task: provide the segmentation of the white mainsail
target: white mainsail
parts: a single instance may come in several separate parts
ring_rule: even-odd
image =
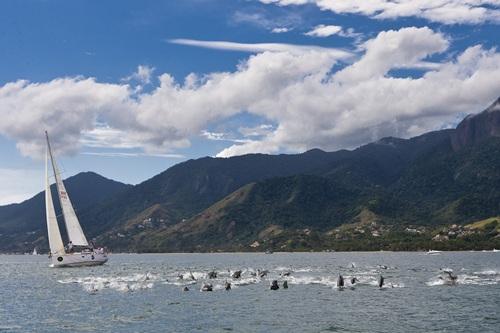
[[[47,133],[46,132],[47,144],[49,153],[56,181],[56,184],[59,198],[69,239],[74,245],[79,246],[88,246],[88,242],[84,234],[77,217],[72,205],[68,194],[66,190],[63,182],[60,176],[60,173],[56,162],[53,156]]]
[[[49,175],[48,168],[49,170],[48,162],[49,158],[49,150],[47,147],[45,168],[46,170],[46,186],[45,191],[46,213],[46,218],[50,251],[53,255],[65,253],[64,246],[61,236],[53,203],[50,186]]]

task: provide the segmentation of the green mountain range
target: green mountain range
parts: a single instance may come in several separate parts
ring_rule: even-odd
[[[386,138],[351,151],[325,152],[317,149],[295,155],[273,155],[253,154],[223,159],[206,157],[181,163],[136,186],[120,184],[90,173],[80,174],[68,179],[68,191],[78,209],[77,213],[87,234],[116,251],[261,251],[266,249],[283,250],[365,250],[482,249],[500,247],[500,170],[500,98],[482,113],[466,117],[456,128],[432,132],[410,139]],[[47,248],[44,231],[43,194],[19,204],[0,207],[0,251],[24,251],[35,246]],[[84,183],[84,187],[70,186],[70,183]],[[89,199],[89,193],[102,193]],[[487,219],[488,223],[474,223]],[[80,182],[83,176],[90,178]]]

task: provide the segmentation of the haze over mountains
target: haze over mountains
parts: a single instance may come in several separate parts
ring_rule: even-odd
[[[351,151],[324,152],[316,149],[298,155],[275,155],[253,154],[224,159],[207,157],[183,162],[136,186],[124,185],[91,173],[82,173],[68,179],[67,187],[86,233],[116,251],[172,251],[261,250],[268,248],[285,250],[332,249],[420,249],[431,246],[457,248],[500,246],[498,231],[499,224],[489,225],[485,232],[457,227],[445,235],[442,229],[454,224],[463,226],[476,221],[500,216],[500,98],[484,112],[464,119],[456,128],[432,132],[411,139],[385,138]],[[0,251],[25,251],[36,247],[47,249],[43,197],[42,193],[20,204],[0,207]]]

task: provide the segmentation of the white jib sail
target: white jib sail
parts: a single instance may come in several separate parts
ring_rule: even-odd
[[[50,186],[51,186],[49,179],[48,165],[49,155],[48,149],[47,147],[45,168],[46,170],[46,184],[45,193],[46,215],[47,228],[48,232],[48,237],[50,249],[51,254],[56,255],[65,253],[64,246],[61,236],[53,203]]]
[[[75,245],[80,246],[88,246],[88,242],[84,234],[75,212],[70,200],[69,196],[66,190],[63,182],[60,176],[60,173],[56,162],[53,156],[47,134],[47,142],[52,164],[53,169],[56,181],[57,188],[61,206],[67,231],[69,240]]]

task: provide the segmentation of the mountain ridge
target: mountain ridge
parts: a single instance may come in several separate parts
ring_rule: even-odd
[[[248,224],[229,221],[236,211],[230,211],[237,206],[226,207],[223,203],[241,191],[247,194],[236,201],[246,205],[244,210],[240,206],[238,213],[256,217],[263,212],[267,214],[257,230],[241,229],[248,235],[267,234],[270,229],[284,237],[306,240],[298,230],[302,228],[310,230],[324,247],[332,245],[331,241],[324,239],[324,234],[344,224],[355,225],[369,221],[394,225],[425,225],[438,225],[452,221],[459,223],[473,222],[473,218],[487,218],[500,215],[500,209],[494,203],[499,197],[497,189],[498,173],[495,168],[496,155],[500,150],[498,140],[500,128],[498,100],[482,113],[466,117],[456,128],[430,132],[408,139],[387,137],[351,150],[328,152],[317,149],[294,155],[277,155],[251,154],[227,158],[205,157],[180,163],[135,186],[129,186],[109,197],[79,210],[80,219],[90,237],[98,237],[99,241],[121,251],[167,251],[192,250],[212,251],[218,248],[205,244],[212,234],[196,233],[204,227],[200,216],[217,215],[222,224],[216,224],[213,218],[207,223],[220,229],[227,222],[228,233],[236,235],[236,228]],[[224,249],[251,250],[248,236],[239,245],[230,239],[221,238],[227,245]],[[273,216],[280,216],[288,211],[297,214],[297,228],[284,225],[284,220]],[[342,201],[325,189],[332,188],[341,189],[350,201],[339,206]],[[322,216],[309,211],[309,215],[322,223],[307,223],[308,201],[310,206],[317,204]],[[475,195],[472,187],[479,187],[490,196]],[[410,202],[419,200],[421,206],[429,209],[429,215]],[[328,221],[326,216],[340,216],[337,222]],[[281,190],[289,194],[286,201],[278,195]],[[189,240],[179,234],[180,230],[194,237]],[[288,202],[293,192],[301,200]],[[315,188],[324,188],[323,194],[315,192]],[[205,243],[200,249],[194,242]],[[295,245],[287,249],[298,249],[302,247]],[[186,241],[180,243],[173,235]],[[187,225],[192,225],[194,229],[189,231]],[[268,199],[266,206],[259,206]],[[312,248],[308,245],[301,248]]]
[[[41,248],[47,248],[46,234],[44,193],[43,191],[20,203],[11,204],[0,207],[0,235],[2,243],[0,250],[7,251],[18,251],[23,252],[36,244]],[[98,202],[104,201],[121,191],[131,187],[131,185],[124,184],[104,177],[94,172],[87,171],[79,173],[64,180],[68,192],[71,198],[78,216],[87,209]],[[53,198],[57,198],[57,192],[54,183],[51,188]],[[56,212],[60,212],[60,206],[58,200],[54,200]],[[58,216],[60,227],[64,234],[64,225]],[[29,246],[25,246],[24,242],[28,242]],[[84,231],[87,227],[83,225]]]
[[[466,168],[471,151],[481,151],[482,147],[473,145],[490,140],[490,146],[484,147],[483,155],[500,151],[500,143],[490,131],[482,132],[475,136],[474,141],[468,142],[456,152],[453,146],[453,138],[467,130],[462,121],[455,129],[448,129],[426,133],[410,139],[384,138],[351,151],[344,151],[329,153],[316,149],[306,152],[318,156],[323,155],[325,163],[319,163],[299,177],[320,176],[324,182],[335,181],[338,186],[358,192],[357,199],[362,200],[364,195],[367,199],[359,206],[350,208],[349,217],[343,220],[341,224],[354,222],[362,216],[370,216],[375,221],[384,221],[391,224],[398,218],[404,217],[404,224],[425,224],[430,225],[449,222],[467,223],[484,217],[495,216],[500,210],[494,201],[500,198],[498,192],[491,198],[480,198],[488,202],[489,211],[468,214],[466,206],[467,199],[440,194],[447,200],[436,201],[440,202],[432,207],[432,214],[426,214],[418,211],[418,207],[409,207],[399,196],[404,197],[407,202],[413,200],[412,195],[421,195],[419,200],[429,205],[426,200],[437,200],[432,195],[423,196],[421,192],[432,191],[432,173],[423,176],[418,174],[422,168],[429,167],[429,163],[437,163],[431,170],[437,174],[446,167],[446,163],[452,164],[463,163],[462,169]],[[242,224],[263,219],[258,214],[264,212],[269,205],[277,206],[278,198],[250,213],[252,205],[244,209],[240,207],[231,213],[231,208],[226,207],[223,202],[232,202],[231,198],[238,195],[239,189],[191,218],[170,226],[163,226],[151,233],[141,232],[140,239],[156,239],[142,246],[149,251],[168,250],[181,251],[246,250],[251,250],[250,245],[257,239],[245,239],[245,245],[239,244],[232,239],[224,237],[224,233],[229,229],[238,227],[238,222],[233,219],[243,212],[255,215]],[[246,197],[256,188],[274,182],[287,182],[287,175],[281,177],[261,179],[241,187]],[[274,212],[258,230],[245,230],[255,235],[263,232],[271,225],[280,224]],[[483,114],[491,111],[491,107],[481,113],[467,118],[463,121],[488,122],[492,118],[484,118]],[[440,187],[459,192],[460,184],[451,185],[446,184],[450,177],[447,173]],[[494,186],[500,186],[494,165],[487,165],[483,171],[493,172]],[[423,177],[421,187],[416,186],[411,181],[413,177]],[[489,186],[486,184],[469,179],[469,184],[476,186]],[[203,231],[205,227],[203,221],[212,227],[216,226],[216,231]],[[221,242],[228,245],[220,247],[207,245],[208,240],[217,244]],[[192,236],[197,227],[202,229],[198,236]],[[413,163],[424,164],[415,170]],[[395,208],[404,206],[410,213]],[[303,223],[299,226],[306,228],[312,225]],[[280,213],[285,212],[291,208],[281,208]],[[454,210],[463,211],[460,217]],[[141,244],[136,244],[136,249],[141,249]],[[315,200],[320,201],[323,196],[318,196]],[[285,220],[294,220],[289,215]],[[476,156],[480,161],[483,156]],[[221,223],[216,223],[214,216]],[[499,127],[495,122],[493,128]],[[282,232],[284,228],[277,226]],[[393,214],[387,213],[388,208]],[[456,220],[446,220],[451,217]],[[229,236],[235,232],[229,231]],[[218,234],[214,239],[213,233]],[[369,164],[368,169],[363,166]],[[416,188],[413,192],[409,188]],[[335,227],[335,223],[328,226]],[[294,236],[299,237],[289,230]]]

